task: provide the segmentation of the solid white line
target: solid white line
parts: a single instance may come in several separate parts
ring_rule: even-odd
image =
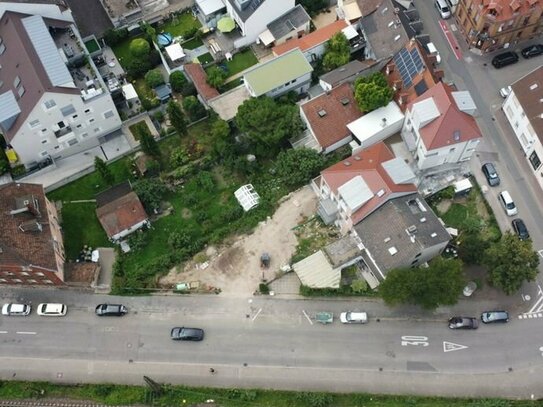
[[[306,310],[302,310],[302,311],[304,315],[311,325],[313,325],[313,323],[311,319],[305,311]]]
[[[540,306],[543,305],[543,296],[540,296],[533,306],[532,307],[527,313],[538,312],[534,310]],[[540,310],[539,308],[538,311]]]
[[[538,289],[538,294],[543,295],[543,291],[542,287],[538,284],[537,283]]]
[[[4,334],[8,333],[8,331],[0,331],[0,334]]]
[[[22,331],[20,332],[16,332],[17,334],[26,335],[35,335],[38,333],[34,332],[26,332]]]
[[[255,320],[258,316],[262,310],[262,308],[260,308],[256,314],[252,319],[252,321],[256,321]]]

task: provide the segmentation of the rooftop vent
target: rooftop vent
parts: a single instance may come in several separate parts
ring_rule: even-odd
[[[27,221],[29,222],[24,222],[19,225],[19,229],[23,232],[34,232],[39,231],[40,233],[43,229],[41,224],[35,221]]]
[[[326,116],[327,112],[323,109],[319,110],[318,113],[319,117],[321,117],[321,118],[325,116]]]
[[[396,41],[400,40],[401,36],[402,35],[398,35],[394,37],[394,38],[395,43]]]
[[[388,248],[388,252],[389,250],[390,255],[394,256],[398,251],[393,245],[392,247]]]
[[[348,97],[345,97],[341,99],[341,104],[345,106],[346,105],[348,105],[350,101]]]
[[[376,195],[377,197],[381,197],[385,194],[385,190],[383,189],[381,189],[377,191]]]
[[[353,157],[355,159],[353,160],[360,161],[361,161],[361,157],[357,155]]]
[[[535,83],[530,86],[530,90],[534,90],[538,88],[538,84],[536,83]]]
[[[437,233],[434,232],[429,235],[433,238],[435,238],[437,235]]]
[[[394,26],[394,21],[392,21],[387,25],[390,29],[390,27]]]
[[[346,166],[351,166],[351,163],[349,161],[345,161],[342,163]]]
[[[390,237],[386,237],[384,240],[384,243],[388,243],[391,239]]]
[[[408,233],[413,234],[411,233],[415,233],[417,232],[417,228],[416,225],[413,225],[409,226],[406,230]]]
[[[383,15],[388,11],[388,7],[386,7],[381,11],[381,15],[382,13]]]

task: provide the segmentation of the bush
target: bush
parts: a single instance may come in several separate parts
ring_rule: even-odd
[[[192,241],[192,237],[187,233],[183,231],[179,232],[171,232],[168,238],[168,245],[173,249],[181,249],[188,246],[191,242]]]
[[[193,96],[197,95],[197,92],[195,87],[192,83],[187,81],[187,82],[182,88],[180,92],[183,97]]]
[[[185,148],[183,147],[178,147],[173,149],[170,155],[170,166],[173,168],[182,166],[187,163],[188,163],[190,159],[188,154]]]
[[[164,79],[160,70],[158,69],[154,69],[149,71],[145,74],[145,81],[147,85],[151,88],[155,88],[160,85],[164,84]]]
[[[25,166],[22,164],[16,166],[11,169],[11,173],[13,177],[18,177],[22,176],[27,173]]]
[[[219,88],[224,84],[227,77],[227,75],[223,70],[216,66],[213,66],[208,70],[207,75],[207,83],[211,86],[215,88]]]
[[[184,33],[183,38],[185,39],[189,39],[195,36],[199,29],[198,27],[193,26]]]
[[[269,294],[270,290],[268,285],[264,283],[260,283],[259,285],[259,289],[260,293],[265,295]]]
[[[171,87],[174,92],[181,92],[186,85],[187,85],[188,81],[185,76],[181,71],[175,71],[170,74],[169,80]]]
[[[162,111],[158,110],[158,111],[154,113],[154,119],[160,123],[163,123],[164,121],[164,113]]]
[[[203,171],[198,174],[198,176],[196,179],[196,184],[203,190],[207,192],[212,192],[216,189],[215,181],[212,174],[207,171]]]
[[[183,108],[187,113],[191,121],[196,121],[206,116],[206,111],[202,104],[198,100],[195,96],[188,96],[183,99]]]
[[[147,57],[150,52],[151,48],[149,42],[146,40],[142,38],[137,38],[133,40],[132,40],[129,46],[129,50],[132,56],[139,59],[139,58],[143,59]]]
[[[354,280],[351,284],[351,290],[355,293],[361,293],[366,291],[368,287],[366,280],[362,279],[357,279],[359,280]]]
[[[106,44],[112,47],[118,44],[127,38],[128,38],[128,30],[125,28],[117,29],[109,28],[104,34],[104,40]]]

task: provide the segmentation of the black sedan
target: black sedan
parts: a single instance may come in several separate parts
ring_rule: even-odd
[[[449,328],[452,329],[477,329],[478,327],[478,322],[477,318],[473,317],[454,317],[449,319],[448,324],[449,322]]]
[[[96,307],[95,311],[96,315],[101,316],[121,316],[125,315],[128,311],[128,310],[124,305],[118,304],[100,304]]]
[[[188,341],[202,341],[204,337],[204,332],[202,329],[198,328],[178,327],[174,327],[171,331],[171,339],[175,340]]]
[[[525,240],[529,238],[530,236],[527,228],[523,220],[519,218],[517,218],[512,220],[512,226],[515,232],[520,240]]]
[[[530,46],[523,49],[522,49],[521,53],[523,57],[527,59],[543,54],[543,45],[541,44],[535,44]]]

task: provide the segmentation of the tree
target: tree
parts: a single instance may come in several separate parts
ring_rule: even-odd
[[[381,72],[376,72],[369,76],[358,78],[355,82],[355,98],[361,111],[366,113],[387,105],[392,99],[394,92],[392,88],[388,86],[385,76]]]
[[[106,184],[111,185],[112,185],[114,181],[114,177],[106,163],[98,156],[95,156],[95,157],[94,163],[95,169],[99,174]]]
[[[169,80],[171,87],[174,92],[181,92],[188,82],[184,74],[180,71],[175,71],[170,74]]]
[[[153,212],[155,209],[159,208],[163,197],[168,191],[167,187],[159,179],[155,178],[153,179],[144,179],[139,181],[134,184],[134,190],[138,196],[146,210],[149,212]]]
[[[185,116],[178,103],[177,103],[171,98],[167,106],[167,112],[169,116],[172,125],[176,131],[180,136],[187,134],[187,122]]]
[[[149,71],[145,74],[145,81],[147,85],[151,88],[155,88],[160,85],[164,84],[164,79],[160,70],[158,69],[154,69]]]
[[[323,67],[327,70],[332,70],[336,68],[344,65],[349,62],[350,58],[350,46],[349,42],[346,37],[342,32],[338,32],[331,37],[326,46],[325,51],[323,58]]]
[[[217,156],[223,158],[227,156],[229,151],[232,144],[230,139],[230,135],[231,131],[229,124],[224,120],[216,119],[212,125],[210,134],[211,134],[213,142],[213,149]]]
[[[484,253],[484,264],[489,268],[489,280],[495,286],[502,289],[505,293],[509,295],[513,294],[520,289],[524,281],[533,281],[536,277],[538,273],[539,258],[537,253],[533,250],[531,240],[521,240],[515,235],[507,231],[498,242],[490,246]]]
[[[114,46],[118,44],[128,37],[128,30],[125,28],[120,29],[116,29],[110,28],[104,33],[104,40],[108,46]]]
[[[459,247],[459,256],[464,263],[469,264],[482,264],[482,254],[490,247],[490,243],[487,239],[483,238],[479,232],[478,232],[464,234]]]
[[[462,270],[462,261],[455,259],[446,259],[440,256],[432,260],[428,268],[421,267],[415,268],[402,268],[389,271],[385,280],[379,287],[379,292],[386,303],[390,305],[394,305],[402,303],[407,304],[416,304],[421,306],[426,309],[434,309],[441,305],[452,305],[456,303],[460,294],[461,294],[465,283]]]
[[[144,21],[143,21],[141,22],[140,23],[140,28],[145,32],[147,40],[150,42],[154,41],[156,36],[156,30],[151,25]]]
[[[160,150],[158,145],[156,141],[150,132],[146,124],[134,127],[135,136],[139,140],[142,151],[151,156],[156,158],[160,157]]]
[[[206,115],[206,111],[202,104],[198,100],[195,96],[188,96],[183,99],[183,108],[187,113],[191,121],[195,121],[202,118]]]
[[[223,70],[216,66],[213,66],[208,70],[207,75],[207,83],[213,87],[216,88],[220,88],[224,83],[227,77],[227,75]]]
[[[143,38],[137,38],[133,40],[132,40],[129,46],[129,50],[132,56],[136,58],[143,58],[147,57],[151,49],[148,41]]]
[[[318,174],[321,169],[323,168],[325,160],[316,150],[305,148],[298,149],[291,149],[279,153],[276,163],[276,167],[277,173],[282,179],[285,184],[295,187],[305,184]]]
[[[328,2],[325,0],[297,0],[296,2],[297,4],[301,4],[302,6],[306,11],[309,15],[314,16],[319,12],[324,9],[328,6]]]
[[[279,146],[289,137],[294,137],[301,133],[303,127],[296,105],[279,104],[269,97],[261,97],[248,99],[239,107],[235,120],[237,127],[254,143],[261,146],[269,155],[275,154]]]

